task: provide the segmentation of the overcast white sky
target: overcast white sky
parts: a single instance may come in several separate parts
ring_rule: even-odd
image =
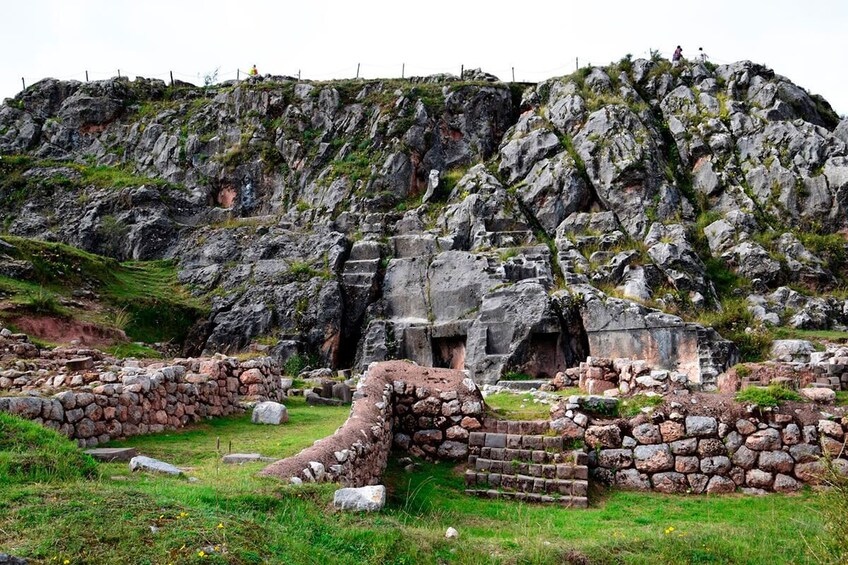
[[[202,84],[202,75],[220,67],[220,78],[235,78],[235,69],[246,70],[255,62],[261,73],[296,75],[299,69],[307,79],[352,78],[361,62],[361,77],[398,77],[405,62],[406,76],[459,71],[460,67],[480,67],[508,81],[513,66],[517,81],[535,81],[572,72],[577,56],[581,63],[607,64],[629,53],[642,57],[653,47],[669,56],[677,44],[683,45],[684,55],[694,56],[701,45],[717,64],[746,59],[764,63],[810,91],[824,95],[841,115],[848,113],[848,77],[843,59],[848,51],[848,3],[844,0],[768,0],[647,1],[619,0],[524,2],[429,0],[416,2],[365,0],[304,0],[296,3],[282,2],[195,0],[0,0],[3,23],[0,35],[0,99],[18,93],[24,76],[28,85],[46,76],[83,79],[85,69],[93,80],[117,74],[166,77],[171,69],[177,78]]]

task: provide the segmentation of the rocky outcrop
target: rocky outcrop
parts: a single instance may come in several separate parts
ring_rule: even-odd
[[[476,382],[494,382],[506,371],[548,378],[589,356],[642,358],[658,368],[684,372],[692,385],[711,385],[716,375],[735,361],[735,349],[710,330],[688,322],[701,310],[718,310],[737,295],[747,297],[755,326],[786,324],[803,329],[845,329],[848,323],[844,299],[828,292],[844,282],[848,155],[845,126],[826,103],[761,65],[745,61],[717,67],[693,62],[674,68],[662,60],[626,60],[529,85],[506,85],[483,73],[393,81],[343,81],[319,83],[278,78],[197,88],[144,79],[77,83],[44,79],[0,108],[0,214],[9,233],[63,242],[120,259],[175,259],[181,283],[210,306],[210,317],[193,332],[198,351],[236,353],[260,338],[280,363],[297,354],[326,366],[364,369],[373,361],[408,357],[423,365],[467,369]],[[22,266],[0,261],[0,268],[19,273]]]

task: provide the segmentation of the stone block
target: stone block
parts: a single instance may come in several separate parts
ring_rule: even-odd
[[[277,425],[287,422],[289,420],[287,409],[284,405],[276,402],[268,401],[259,403],[254,407],[251,419],[252,423],[256,424]]]
[[[136,448],[95,448],[84,451],[89,455],[96,460],[102,462],[129,461],[138,454]]]
[[[374,485],[356,488],[343,488],[335,491],[334,496],[333,504],[336,509],[358,512],[372,512],[381,510],[385,506],[386,494],[384,485]]]

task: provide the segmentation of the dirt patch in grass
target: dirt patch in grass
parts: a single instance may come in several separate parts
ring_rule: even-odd
[[[20,331],[40,340],[51,343],[66,344],[75,341],[87,346],[107,346],[128,341],[126,334],[119,329],[103,327],[93,323],[72,319],[65,319],[47,316],[18,316],[9,321]]]

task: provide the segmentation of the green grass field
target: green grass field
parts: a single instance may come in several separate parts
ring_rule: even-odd
[[[466,497],[459,466],[423,463],[418,471],[407,473],[392,462],[385,478],[390,494],[385,511],[369,515],[341,514],[332,510],[333,485],[288,486],[274,479],[256,477],[263,463],[236,466],[218,465],[220,451],[252,452],[278,457],[288,456],[335,430],[347,417],[346,407],[308,407],[301,399],[289,399],[290,422],[280,427],[251,425],[246,415],[217,420],[175,432],[135,438],[113,444],[135,446],[142,453],[189,468],[188,474],[199,481],[129,473],[125,463],[99,464],[99,478],[10,485],[0,488],[0,550],[29,558],[32,563],[320,563],[380,564],[445,563],[813,563],[828,562],[822,546],[824,497],[809,491],[796,496],[672,496],[593,489],[588,511]],[[456,541],[443,538],[448,526],[461,533]]]

